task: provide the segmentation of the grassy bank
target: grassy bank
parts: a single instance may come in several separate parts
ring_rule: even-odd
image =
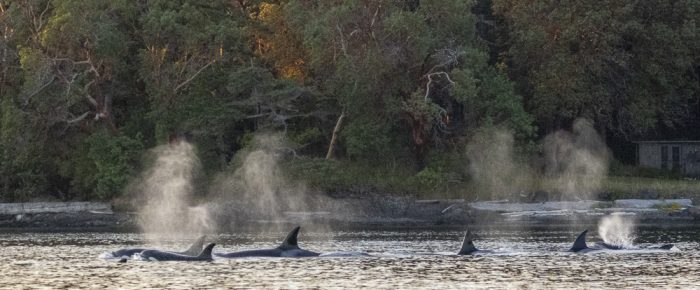
[[[380,164],[368,164],[359,162],[301,158],[283,164],[284,170],[292,180],[303,183],[310,189],[335,194],[351,194],[374,193],[401,195],[415,195],[421,198],[431,199],[446,198],[465,198],[469,200],[479,199],[483,200],[491,198],[494,194],[481,184],[470,179],[466,171],[457,172],[439,168],[430,168],[420,171],[397,162],[388,162]],[[675,198],[700,196],[700,181],[692,179],[666,175],[654,177],[650,175],[648,170],[630,170],[623,177],[615,172],[603,180],[600,186],[598,198],[603,199],[636,198]],[[521,187],[505,186],[498,188],[507,188],[513,194],[540,191],[555,192],[554,182],[539,176],[531,176],[531,181],[524,182],[521,177],[508,180],[522,185]],[[643,172],[642,176],[631,176],[636,172]]]
[[[657,196],[657,198],[674,198],[700,196],[700,181],[689,179],[670,179],[664,178],[617,176],[610,176],[604,181],[602,191],[612,194],[612,198],[628,198],[651,197]]]
[[[399,162],[388,162],[380,164],[369,164],[361,162],[327,160],[321,159],[301,158],[283,164],[283,168],[290,178],[303,183],[311,189],[330,193],[345,194],[378,193],[401,195],[416,195],[427,198],[462,198],[470,191],[466,188],[469,184],[461,174],[437,172],[429,170],[420,171]]]

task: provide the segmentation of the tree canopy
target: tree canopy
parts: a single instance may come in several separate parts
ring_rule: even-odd
[[[234,156],[257,132],[282,131],[295,154],[374,163],[397,161],[419,172],[442,158],[464,151],[467,142],[485,127],[513,133],[517,145],[531,151],[533,140],[554,130],[569,127],[576,118],[589,117],[602,134],[630,141],[667,129],[699,125],[700,100],[700,5],[695,1],[582,1],[444,0],[423,1],[355,0],[248,0],[228,1],[160,0],[144,1],[122,0],[0,0],[0,200],[26,200],[43,196],[65,199],[114,198],[146,162],[142,157],[146,149],[184,137],[195,143],[205,172],[211,175],[229,168]]]

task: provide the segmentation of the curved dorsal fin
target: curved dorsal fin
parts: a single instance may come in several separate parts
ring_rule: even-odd
[[[183,253],[187,255],[194,256],[198,255],[201,252],[204,245],[205,235],[201,236],[191,245],[189,249],[188,249],[184,252]]]
[[[280,248],[298,248],[297,239],[298,234],[301,226],[297,226],[288,234],[280,246]]]
[[[467,229],[467,230],[464,237],[461,249],[458,253],[458,255],[467,255],[477,251],[473,243],[473,235],[469,229]]]
[[[575,252],[588,248],[586,242],[586,235],[588,231],[589,230],[584,230],[577,238],[574,243],[570,251]]]
[[[198,257],[203,258],[211,258],[212,256],[212,252],[213,248],[215,245],[215,243],[210,243],[199,253]]]

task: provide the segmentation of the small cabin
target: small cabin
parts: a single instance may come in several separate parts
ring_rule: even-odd
[[[638,141],[634,142],[637,146],[637,165],[644,167],[648,167],[669,170],[678,172],[683,175],[692,176],[700,176],[700,141]]]

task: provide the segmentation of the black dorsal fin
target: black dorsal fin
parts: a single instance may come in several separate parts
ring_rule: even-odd
[[[586,242],[586,237],[588,230],[584,230],[577,238],[574,243],[570,251],[575,252],[577,252],[588,248]]]
[[[477,251],[473,243],[473,235],[469,229],[467,229],[463,241],[460,251],[459,250],[458,255],[468,255],[476,251]]]
[[[297,239],[298,234],[301,226],[297,226],[288,234],[280,246],[280,248],[298,248]]]
[[[215,243],[210,243],[199,253],[198,257],[201,258],[211,258],[212,256],[212,251],[215,245]]]
[[[201,236],[196,240],[194,242],[183,254],[194,256],[198,255],[202,250],[203,246],[204,246],[205,236],[203,236],[205,235]]]

